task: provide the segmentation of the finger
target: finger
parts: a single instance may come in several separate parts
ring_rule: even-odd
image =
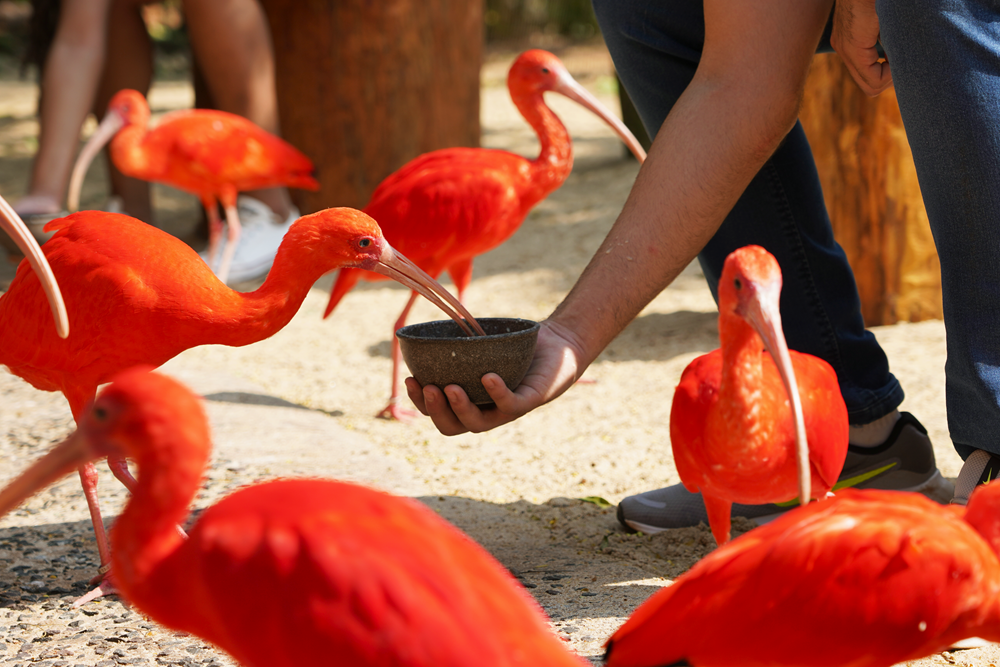
[[[449,401],[439,387],[428,385],[422,388],[424,406],[427,414],[432,420],[436,428],[444,435],[453,436],[470,431],[458,418],[450,406]]]
[[[424,415],[429,415],[425,403],[423,391],[419,382],[414,377],[407,377],[404,382],[408,396],[416,408]]]
[[[892,85],[891,70],[889,64],[885,59],[880,57],[876,48],[872,47],[843,49],[840,54],[852,77],[865,94],[874,97],[888,88]]]

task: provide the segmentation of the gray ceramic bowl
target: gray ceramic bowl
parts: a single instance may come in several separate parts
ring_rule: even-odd
[[[499,374],[512,391],[518,386],[532,362],[540,324],[533,321],[514,318],[476,318],[488,335],[471,337],[465,335],[453,320],[425,322],[406,326],[396,332],[403,358],[414,378],[423,385],[432,384],[442,388],[450,384],[457,384],[463,388],[473,403],[480,405],[491,404],[492,400],[481,383],[482,376],[491,372]]]

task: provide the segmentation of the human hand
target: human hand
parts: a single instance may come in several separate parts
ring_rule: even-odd
[[[424,414],[430,416],[440,432],[446,435],[455,435],[466,432],[480,433],[512,421],[564,393],[578,378],[582,370],[581,365],[582,353],[571,332],[547,320],[542,322],[532,363],[521,383],[512,393],[497,374],[488,374],[482,378],[484,386],[496,405],[485,410],[470,402],[466,393],[458,385],[450,385],[442,389],[432,385],[423,387],[412,377],[406,379],[407,392],[414,405]]]
[[[852,76],[863,92],[873,97],[892,86],[892,77],[888,61],[879,55],[877,45],[879,38],[879,21],[875,7],[875,0],[836,0],[831,38],[831,45],[843,60]]]

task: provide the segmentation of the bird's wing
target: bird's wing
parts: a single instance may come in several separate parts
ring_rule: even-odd
[[[797,509],[715,551],[667,588],[655,595],[612,637],[610,665],[665,665],[684,659],[692,664],[793,665],[886,665],[938,651],[972,630],[974,619],[1000,585],[997,558],[974,532],[951,512],[915,494],[846,490],[835,498]]]
[[[237,190],[252,189],[265,182],[282,183],[286,174],[311,174],[313,166],[310,160],[298,150],[243,117],[219,111],[199,110],[195,113],[173,114],[167,117],[147,134],[144,143],[154,155],[162,171],[159,180],[188,184],[187,189],[193,190],[198,181],[234,183]]]
[[[828,487],[835,485],[842,470],[847,450],[849,422],[847,412],[835,371],[826,361],[814,356],[791,351],[792,358],[804,414],[810,449],[809,458],[815,471]]]
[[[204,513],[183,549],[199,591],[192,600],[208,610],[200,621],[210,628],[186,626],[224,648],[245,664],[309,664],[310,656],[335,656],[340,664],[403,665],[529,665],[551,653],[553,665],[576,665],[546,625],[538,607],[511,576],[479,547],[419,503],[353,485],[323,480],[292,480],[259,485],[234,494]]]
[[[506,152],[481,149],[454,148],[435,151],[419,156],[388,177],[379,185],[365,209],[379,224],[388,242],[426,270],[425,261],[433,257],[474,257],[500,244],[516,231],[533,202],[527,203],[522,196],[530,175],[527,160]],[[445,268],[449,262],[445,259],[438,270]]]
[[[176,312],[192,290],[184,281],[210,278],[211,272],[189,246],[162,231],[127,216],[97,211],[82,211],[49,223],[47,230],[56,232],[43,248],[63,291],[74,333],[65,340],[58,338],[43,309],[47,304],[39,282],[26,263],[21,266],[6,295],[0,301],[0,361],[38,388],[50,390],[65,389],[66,383],[94,389],[112,374],[137,363],[160,364],[183,349],[178,330],[164,333],[163,322],[158,319],[164,309]]]
[[[709,408],[717,399],[722,360],[721,350],[717,349],[695,359],[685,369],[674,393],[670,418],[670,435],[673,454],[678,473],[686,488],[693,492],[698,490],[705,465],[701,456],[702,450],[703,426]]]

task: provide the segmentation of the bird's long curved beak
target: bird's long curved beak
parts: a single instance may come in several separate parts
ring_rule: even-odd
[[[790,399],[795,427],[797,469],[799,478],[800,504],[804,505],[808,503],[811,497],[811,466],[803,411],[795,374],[781,323],[779,304],[781,281],[774,282],[760,286],[757,298],[749,300],[747,311],[743,314],[760,336],[766,349],[773,359]]]
[[[364,268],[386,276],[406,286],[422,295],[447,314],[468,335],[485,335],[485,331],[458,299],[449,293],[446,289],[409,259],[396,251],[385,241],[382,253],[377,263]]]
[[[567,73],[559,78],[559,83],[553,90],[577,102],[594,113],[611,126],[641,164],[646,159],[646,152],[638,140],[619,118],[598,101],[596,97],[584,88]]]
[[[67,199],[67,209],[71,212],[78,210],[80,192],[84,178],[91,162],[108,141],[124,126],[125,122],[121,115],[114,111],[109,111],[81,151],[74,166],[71,177]]]
[[[0,517],[4,516],[22,503],[31,496],[75,470],[93,457],[86,438],[76,431],[65,440],[56,446],[0,491]]]
[[[12,238],[23,253],[39,280],[47,296],[55,321],[58,334],[61,338],[66,338],[69,333],[69,324],[65,304],[60,290],[50,266],[40,247],[20,217],[7,201],[0,197],[0,226]]]

